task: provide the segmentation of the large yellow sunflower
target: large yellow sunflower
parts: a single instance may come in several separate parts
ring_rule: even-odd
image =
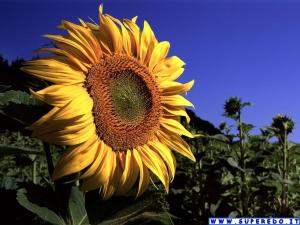
[[[180,136],[184,135],[191,138],[194,136],[180,124],[180,116],[184,116],[189,121],[184,106],[193,106],[190,102],[180,95],[188,91],[193,85],[194,81],[183,84],[174,81],[182,74],[185,63],[176,56],[167,57],[170,45],[168,41],[158,42],[152,30],[146,20],[142,31],[136,23],[136,18],[121,21],[109,15],[103,13],[102,5],[99,6],[100,25],[79,20],[79,25],[64,20],[59,27],[67,31],[68,35],[44,35],[53,40],[53,47],[40,49],[44,52],[53,53],[54,56],[33,60],[26,63],[23,70],[41,79],[49,81],[54,84],[44,89],[31,94],[54,107],[53,109],[29,127],[33,130],[33,135],[47,142],[69,146],[69,150],[64,153],[57,164],[53,176],[54,180],[70,174],[80,173],[81,187],[84,191],[100,188],[102,197],[107,200],[114,194],[121,195],[125,194],[138,182],[138,195],[142,194],[146,189],[152,176],[156,176],[162,183],[167,191],[175,174],[176,162],[172,149],[194,161],[195,159],[189,147]]]

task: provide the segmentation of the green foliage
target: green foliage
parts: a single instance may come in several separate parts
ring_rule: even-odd
[[[29,125],[39,118],[49,110],[49,107],[42,102],[32,97],[28,94],[21,91],[17,91],[11,90],[0,94],[0,114],[1,114],[25,126]]]
[[[251,130],[254,126],[246,123],[236,116],[233,121],[236,124],[228,126],[225,122],[220,126],[225,134],[219,134],[210,133],[198,139],[190,139],[188,141],[197,159],[196,164],[191,163],[179,156],[177,173],[168,198],[170,205],[170,212],[175,215],[191,223],[199,224],[206,224],[208,217],[216,216],[225,217],[253,216],[257,217],[274,216],[294,216],[299,213],[300,205],[300,175],[299,171],[300,145],[295,143],[287,142],[288,162],[288,179],[283,178],[282,163],[283,155],[282,144],[279,142],[271,142],[270,139],[274,138],[274,133],[267,129],[262,129],[260,135],[251,135]],[[283,191],[283,184],[288,184],[287,195],[288,200],[287,209],[282,213],[282,203],[281,198]],[[193,133],[208,133],[206,131],[201,130],[201,126],[194,126],[192,122],[198,119],[191,117],[191,125],[186,125]],[[242,157],[241,146],[243,149],[243,164],[241,161]]]
[[[74,225],[82,225],[89,224],[87,213],[85,209],[85,205],[84,194],[76,187],[72,187],[71,189],[68,206],[69,216],[68,220],[65,220],[66,215],[61,215],[57,209],[59,208],[56,194],[50,187],[47,188],[36,185],[31,185],[28,189],[23,188],[18,190],[17,197],[18,202],[24,207],[38,216],[45,221],[49,222],[50,224],[61,225],[71,224]]]
[[[46,191],[42,189],[38,191],[36,190],[38,189],[31,188],[30,191],[32,191],[28,193],[26,189],[20,189],[17,194],[17,199],[20,204],[21,205],[30,211],[36,214],[42,219],[52,224],[57,225],[65,225],[63,218],[62,218],[53,211],[49,209],[49,205],[54,205],[53,200],[52,192],[46,192]]]
[[[79,191],[77,187],[72,187],[72,190],[70,196],[69,202],[69,206],[70,214],[72,222],[73,225],[81,225],[88,224],[89,222],[87,213],[85,209],[85,199],[84,194],[80,191]]]
[[[135,200],[135,192],[125,197],[115,197],[108,201],[104,201],[100,199],[97,192],[92,192],[87,194],[87,204],[86,206],[91,224],[108,225],[114,225],[137,224],[152,224],[169,225],[173,224],[172,221],[171,216],[168,212],[164,200],[164,196],[161,192],[149,191],[143,195]]]
[[[137,224],[152,224],[169,225],[173,224],[170,215],[159,202],[162,196],[161,194],[149,191],[141,197],[136,200],[134,196],[120,197],[116,197],[109,201],[102,201],[98,193],[94,193],[94,196],[88,196],[86,204],[84,195],[76,186],[71,187],[66,214],[62,214],[62,211],[59,211],[59,202],[56,195],[57,193],[50,187],[44,187],[37,185],[30,185],[27,189],[23,188],[18,190],[17,197],[18,202],[24,207],[35,214],[43,220],[56,225],[64,225],[68,224],[77,225],[95,224],[100,225],[114,225]]]
[[[193,112],[188,111],[192,123],[184,125],[193,133],[201,135],[194,139],[186,139],[195,155],[196,163],[191,162],[179,155],[175,155],[178,160],[176,176],[167,195],[158,190],[150,190],[136,200],[135,191],[124,197],[114,197],[107,201],[101,201],[98,190],[86,193],[81,192],[75,183],[52,182],[47,170],[52,166],[46,158],[45,149],[55,162],[65,148],[53,145],[49,146],[37,139],[30,137],[30,132],[24,128],[49,110],[49,106],[33,98],[27,93],[19,90],[24,90],[28,83],[35,84],[30,86],[41,87],[48,84],[19,79],[20,83],[18,87],[14,82],[3,82],[0,78],[0,120],[1,124],[0,143],[0,197],[7,204],[1,222],[8,223],[51,224],[95,225],[132,224],[207,224],[207,219],[212,216],[227,217],[254,216],[258,217],[273,216],[300,216],[300,144],[289,142],[288,137],[294,125],[288,117],[283,117],[271,126],[260,130],[262,134],[254,135],[250,134],[254,126],[242,120],[243,109],[251,104],[236,97],[228,100],[224,107],[225,111],[224,116],[232,120],[232,124],[222,123],[218,130],[210,123],[199,118]],[[16,61],[11,67],[0,57],[1,70],[8,74],[18,71],[21,61]],[[277,142],[271,141],[277,138]]]
[[[12,103],[16,104],[29,105],[43,105],[43,102],[40,101],[35,98],[33,98],[28,94],[24,92],[20,91],[17,91],[11,90],[3,93],[0,93],[0,102],[1,106],[7,106]]]

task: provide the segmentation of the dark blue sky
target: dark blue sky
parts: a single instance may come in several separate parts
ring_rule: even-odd
[[[260,127],[268,125],[275,114],[280,113],[290,116],[296,123],[296,129],[291,137],[295,141],[300,142],[300,109],[299,105],[300,97],[299,91],[300,87],[300,1],[294,0],[166,0],[159,1],[155,0],[150,1],[140,0],[106,0],[104,4],[104,11],[118,18],[131,17],[138,15],[140,24],[144,19],[149,22],[159,40],[169,40],[171,44],[171,54],[178,55],[186,62],[186,70],[180,81],[188,81],[192,79],[196,81],[194,88],[188,93],[188,97],[195,105],[197,114],[217,125],[225,119],[222,117],[224,100],[231,96],[236,96],[253,103],[252,107],[247,108],[244,114],[244,120]],[[99,1],[89,0],[51,0],[0,0],[0,19],[1,23],[0,50],[4,57],[10,60],[19,57],[30,59],[33,51],[48,41],[42,35],[48,33],[54,34],[60,31],[54,28],[63,19],[74,21],[78,18],[88,20],[89,16],[97,22],[97,17]]]

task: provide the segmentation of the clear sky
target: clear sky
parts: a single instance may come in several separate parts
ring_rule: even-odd
[[[151,0],[106,0],[104,4],[104,11],[118,18],[130,18],[138,14],[140,25],[143,19],[149,22],[160,41],[167,40],[171,43],[171,55],[179,55],[186,63],[186,70],[180,81],[188,81],[192,79],[196,81],[194,88],[189,92],[187,97],[193,102],[196,108],[196,113],[202,118],[210,121],[217,126],[224,118],[222,117],[224,101],[231,96],[236,96],[253,103],[252,107],[245,109],[244,120],[255,125],[259,128],[270,124],[273,116],[280,113],[290,116],[296,123],[296,129],[290,139],[300,142],[300,109],[299,105],[300,91],[300,0]],[[49,41],[41,36],[47,33],[55,34],[61,32],[54,27],[63,19],[74,21],[78,18],[88,20],[89,17],[98,22],[98,6],[100,1],[84,0],[0,0],[0,19],[1,23],[0,52],[6,58],[10,60],[19,57],[30,59],[33,51]]]

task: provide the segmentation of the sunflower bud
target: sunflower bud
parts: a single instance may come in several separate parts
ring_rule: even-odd
[[[284,115],[279,114],[274,117],[273,116],[273,121],[271,126],[276,129],[281,133],[285,131],[286,131],[287,134],[292,133],[294,127],[294,123],[293,120],[288,117]]]
[[[236,116],[241,110],[241,99],[240,99],[236,97],[231,97],[225,102],[224,109],[226,114],[230,116]]]

